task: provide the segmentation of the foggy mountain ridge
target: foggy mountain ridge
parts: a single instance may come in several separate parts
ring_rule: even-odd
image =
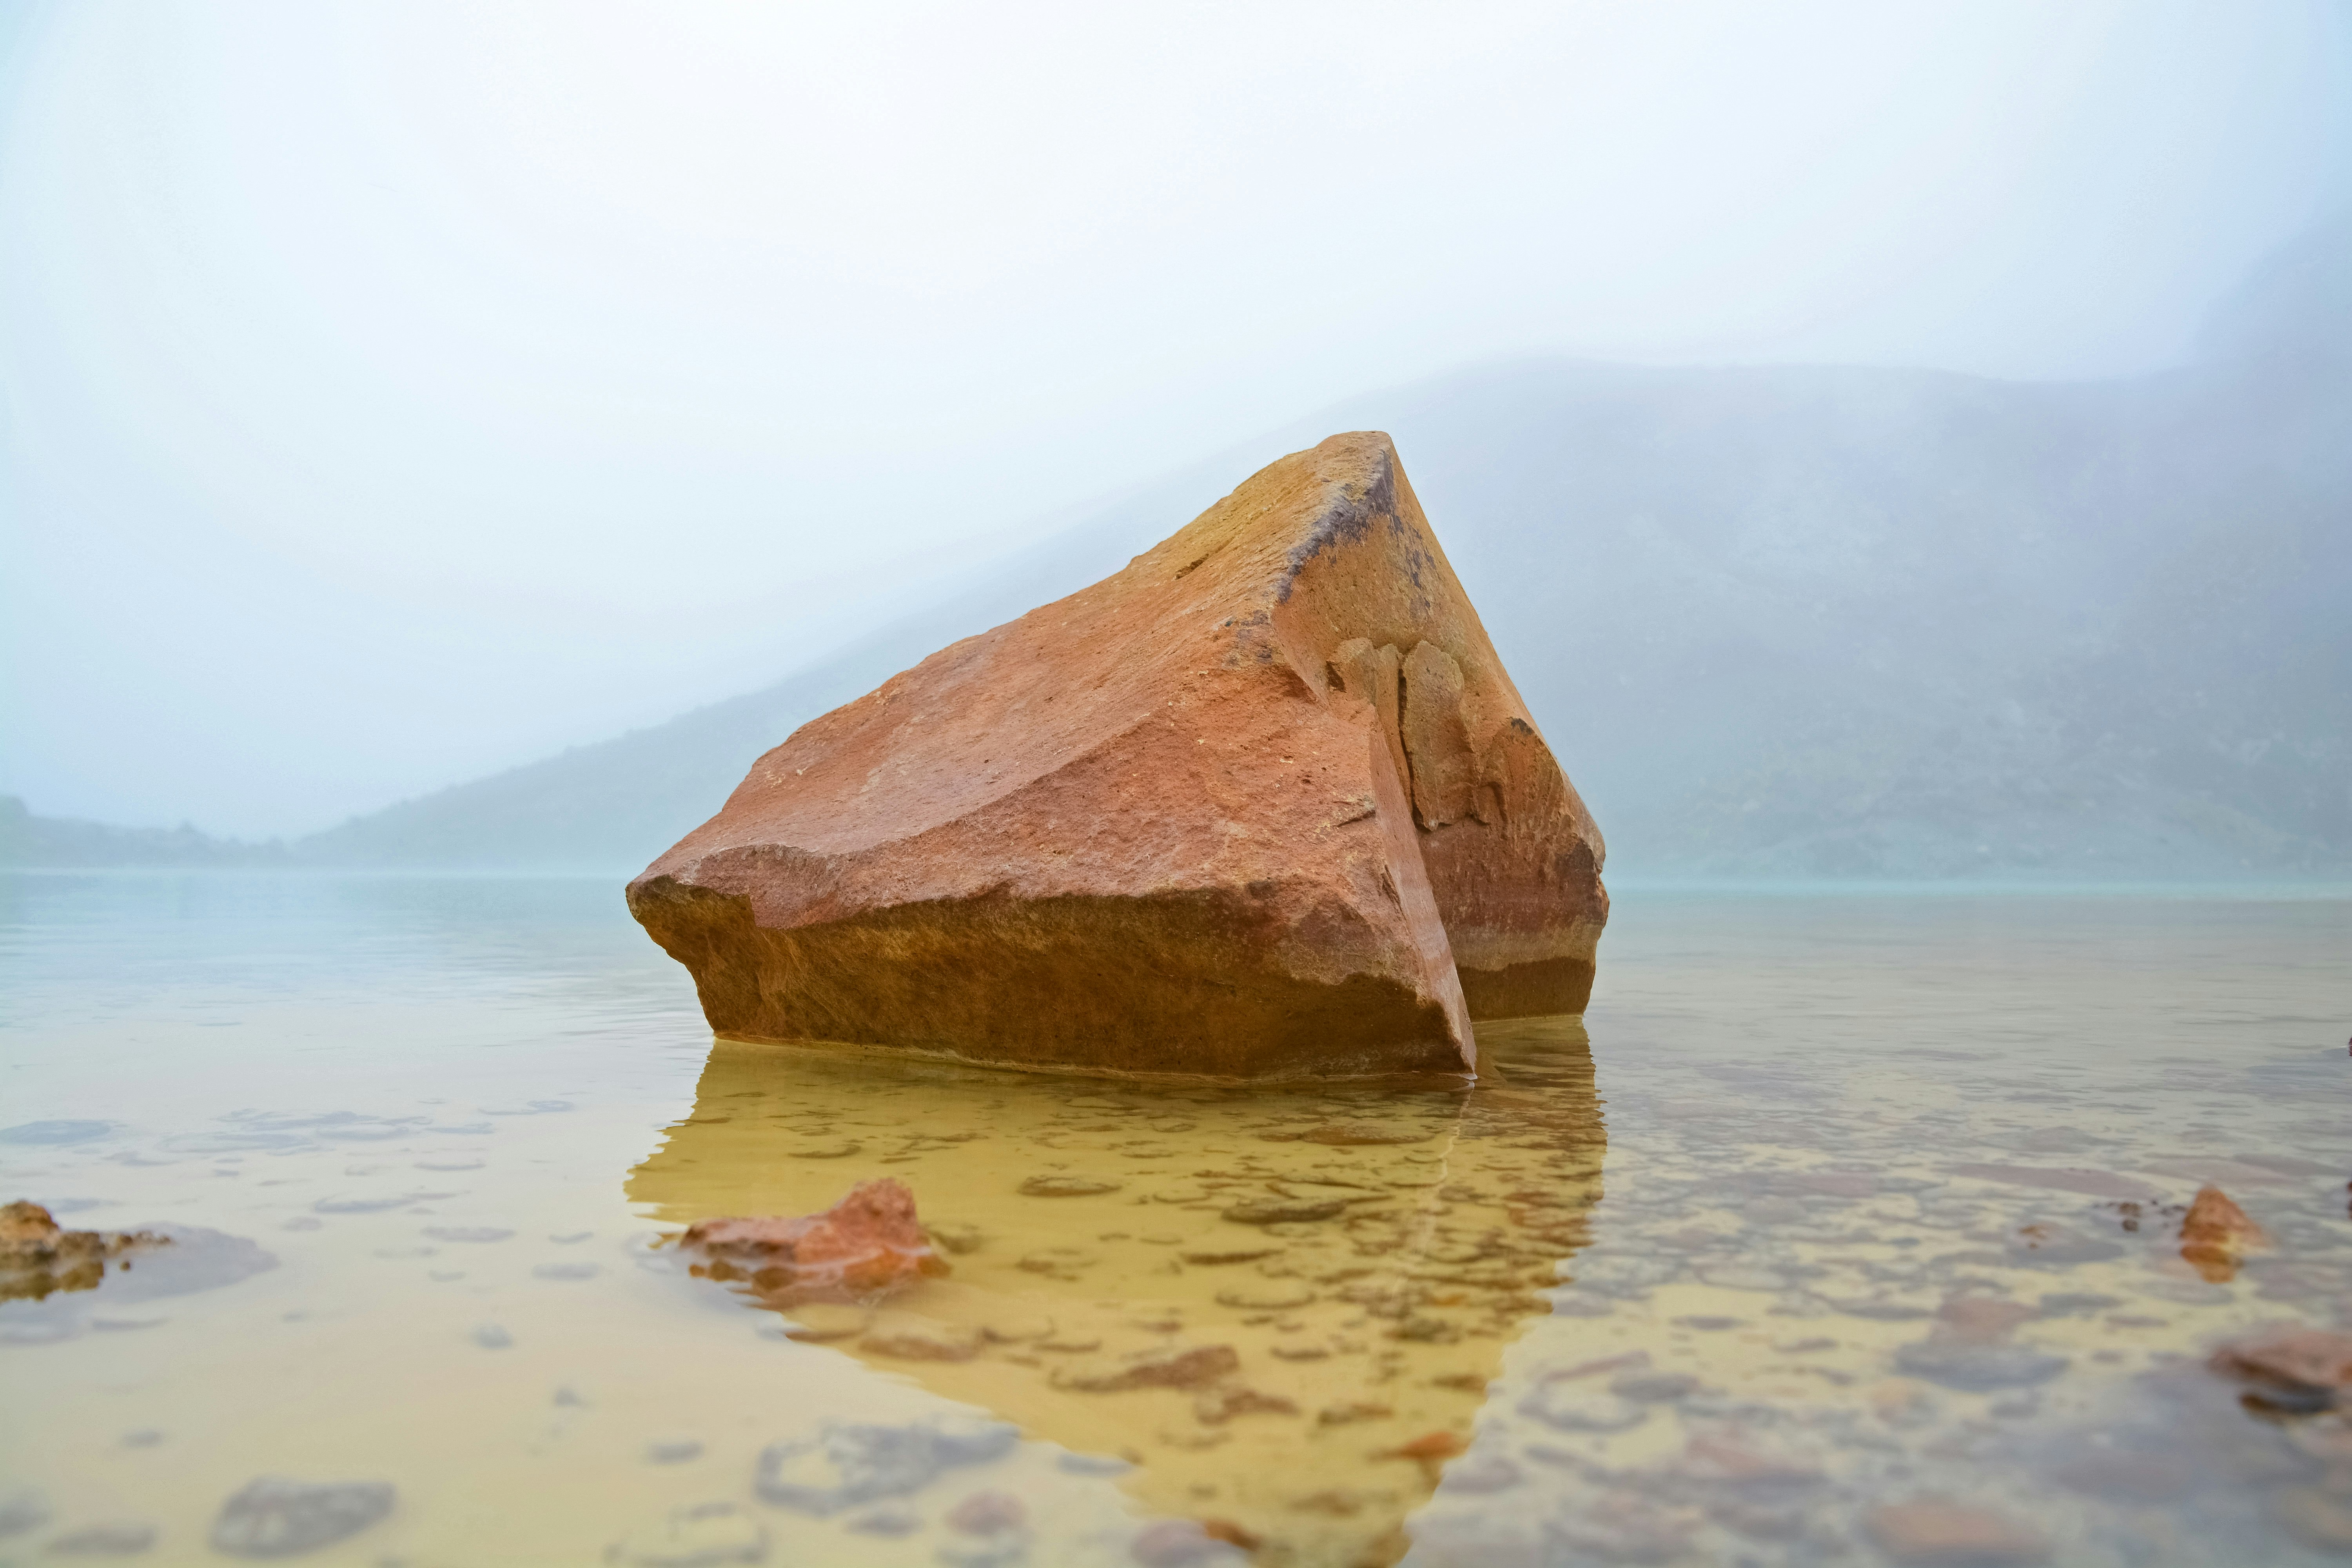
[[[2101,384],[2007,383],[1941,372],[1844,367],[1666,368],[1547,360],[1481,367],[1351,401],[1135,491],[1083,525],[1013,555],[957,599],[896,622],[759,692],[381,811],[254,858],[273,863],[636,869],[716,809],[757,756],[796,727],[951,642],[1097,580],[1180,527],[1264,463],[1342,428],[1385,428],[1514,678],[1609,838],[1611,870],[1658,876],[2118,879],[2340,876],[2352,865],[2352,216],[2338,216],[2268,260],[2214,310],[2191,365]],[[0,820],[0,858],[22,833]]]

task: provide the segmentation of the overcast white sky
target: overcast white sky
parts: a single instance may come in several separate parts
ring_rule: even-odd
[[[1494,357],[1551,353],[1671,362],[1859,360],[2037,378],[2124,374],[2178,358],[2206,304],[2255,257],[2347,195],[2352,8],[2319,3],[1749,4],[1039,5],[186,3],[0,4],[0,785],[53,814],[286,835],[764,683],[1068,509],[1349,395]]]

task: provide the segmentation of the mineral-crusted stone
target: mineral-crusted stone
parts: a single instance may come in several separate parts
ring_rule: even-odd
[[[679,1239],[679,1249],[697,1259],[691,1269],[697,1276],[747,1283],[751,1292],[772,1305],[787,1306],[808,1300],[873,1300],[950,1270],[917,1219],[914,1197],[902,1183],[887,1178],[861,1183],[831,1209],[814,1215],[711,1218],[692,1225]]]
[[[2199,1191],[2182,1221],[2180,1256],[2210,1282],[2225,1283],[2233,1278],[2244,1253],[2268,1247],[2267,1234],[2219,1187],[2208,1185]]]
[[[1472,1019],[1581,1011],[1606,911],[1601,837],[1512,684],[1382,435],[1359,432],[1281,459],[1112,578],[943,651],[796,732],[760,760],[719,812],[630,884],[630,908],[656,941],[692,972],[713,1030],[732,1038],[861,1042],[1027,1067],[1244,1078],[1469,1069]]]
[[[63,1229],[44,1206],[26,1200],[0,1205],[0,1300],[41,1300],[55,1292],[89,1290],[103,1281],[109,1262],[132,1250],[170,1245],[169,1237],[146,1232],[111,1234]]]

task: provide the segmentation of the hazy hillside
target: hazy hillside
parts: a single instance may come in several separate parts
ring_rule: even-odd
[[[0,795],[0,867],[88,868],[91,868],[178,866],[201,867],[286,865],[290,856],[281,844],[252,845],[213,837],[188,825],[175,829],[130,828],[77,819],[35,816],[21,797]]]
[[[305,859],[408,864],[561,865],[634,869],[712,811],[763,748],[938,647],[1095,580],[1181,524],[1265,461],[1340,428],[1386,428],[1510,668],[1609,837],[1614,871],[1734,875],[2197,877],[2352,873],[2352,223],[2339,218],[2272,260],[2216,311],[2196,365],[2140,380],[2081,384],[2006,384],[1938,373],[1833,368],[1647,369],[1559,361],[1491,367],[1356,400],[1129,496],[1091,522],[1007,563],[952,604],[925,611],[761,692],[364,817],[295,847]]]

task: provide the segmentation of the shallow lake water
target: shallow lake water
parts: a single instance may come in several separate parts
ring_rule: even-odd
[[[319,1564],[784,1564],[2314,1563],[2352,1554],[2352,1429],[2344,1415],[2267,1406],[2206,1368],[2214,1343],[2276,1321],[2352,1330],[2352,900],[2305,896],[1620,892],[1590,1014],[1486,1027],[1475,1088],[1220,1089],[1037,1078],[711,1040],[684,975],[635,931],[610,881],[553,879],[58,874],[0,878],[0,1198],[43,1202],[68,1226],[171,1235],[90,1288],[0,1300],[0,1563],[96,1554],[200,1563],[278,1548]],[[812,1212],[881,1175],[907,1183],[952,1269],[879,1305],[770,1308],[688,1271],[669,1238],[698,1217]],[[2268,1236],[2239,1260],[2183,1258],[2179,1213],[2206,1184],[2223,1188]]]

